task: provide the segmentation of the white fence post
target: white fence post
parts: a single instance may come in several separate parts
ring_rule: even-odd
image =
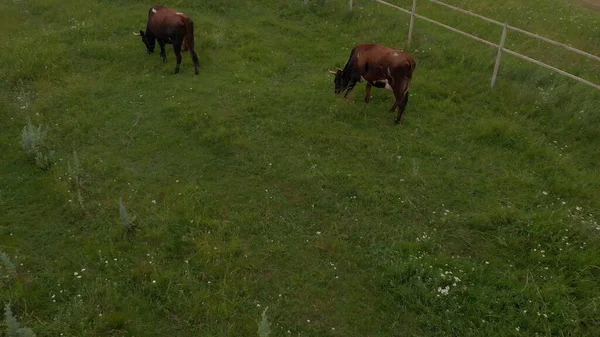
[[[508,24],[509,23],[505,22],[503,28],[500,44],[499,44],[497,56],[491,82],[491,87],[494,87],[497,77],[501,60],[502,52],[503,50],[508,28]]]
[[[408,45],[410,46],[412,40],[412,36],[414,24],[417,1],[418,0],[413,0],[412,9],[410,15],[411,15],[410,20],[408,38]]]
[[[349,0],[349,8],[351,12],[353,9],[353,0]]]

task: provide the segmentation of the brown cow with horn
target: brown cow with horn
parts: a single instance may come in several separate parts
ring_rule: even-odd
[[[195,67],[195,74],[199,74],[199,62],[198,57],[194,49],[194,26],[193,22],[187,14],[161,5],[155,5],[149,11],[147,26],[145,32],[141,30],[133,35],[142,36],[142,41],[145,45],[149,53],[153,53],[155,48],[155,41],[158,41],[161,50],[160,55],[163,59],[163,63],[166,62],[165,44],[172,44],[176,55],[177,63],[174,73],[176,74],[180,71],[181,57],[181,52],[189,50]]]
[[[355,85],[363,79],[367,81],[366,90],[366,96],[364,101],[368,103],[371,97],[370,94],[372,86],[379,88],[385,88],[393,92],[396,100],[389,112],[393,112],[397,107],[398,111],[397,117],[395,123],[400,123],[402,115],[408,102],[409,91],[409,87],[416,64],[415,59],[407,53],[377,44],[361,44],[352,49],[350,56],[343,70],[338,68],[336,71],[330,71],[335,77],[335,94],[346,91],[344,98],[348,95]]]

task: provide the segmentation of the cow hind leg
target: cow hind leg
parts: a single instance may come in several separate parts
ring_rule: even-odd
[[[408,103],[409,97],[409,91],[407,90],[403,101],[400,107],[403,110],[403,112],[406,107]]]
[[[398,105],[397,101],[396,100],[388,112],[391,113],[396,110],[396,108]]]
[[[401,118],[408,102],[408,94],[409,80],[405,79],[400,87],[398,89],[400,90],[394,90],[394,94],[396,98],[396,101],[395,106],[397,106],[398,110],[397,119],[396,117],[395,123],[398,124],[401,122]]]
[[[182,58],[181,54],[181,50],[182,44],[181,42],[174,44],[174,50],[176,57],[176,67],[174,71],[174,74],[178,74],[180,70],[180,66]]]
[[[364,100],[365,103],[369,103],[371,97],[371,93],[372,85],[369,83],[367,83],[366,86],[366,96]]]
[[[397,117],[395,121],[396,124],[399,124],[401,122],[401,118],[404,112],[408,102],[409,93],[407,89],[405,92],[401,94],[403,98],[397,100],[396,104],[398,108],[398,112]]]

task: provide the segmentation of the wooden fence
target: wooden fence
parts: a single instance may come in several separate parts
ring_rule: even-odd
[[[600,85],[594,83],[542,62],[503,47],[505,42],[508,30],[510,30],[530,36],[571,51],[595,60],[600,62],[600,57],[544,37],[509,25],[506,21],[503,23],[472,12],[442,2],[438,0],[426,0],[431,2],[448,8],[483,20],[503,27],[501,38],[499,44],[494,43],[457,29],[439,22],[416,13],[417,0],[413,0],[411,11],[410,10],[394,5],[382,0],[373,0],[377,2],[393,8],[410,15],[408,38],[408,44],[410,45],[412,37],[415,18],[421,19],[465,36],[496,48],[498,51],[491,81],[492,88],[496,81],[503,53],[509,54],[549,69],[580,82],[600,90]],[[349,5],[351,11],[353,8],[354,0],[349,0]]]

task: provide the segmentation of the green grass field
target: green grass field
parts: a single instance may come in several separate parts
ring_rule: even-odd
[[[496,88],[489,88],[496,50],[422,21],[416,21],[414,43],[406,47],[409,16],[370,1],[359,0],[351,14],[346,0],[175,1],[165,4],[188,13],[194,20],[201,75],[194,76],[190,56],[185,52],[180,75],[172,75],[176,60],[169,45],[166,65],[157,54],[149,55],[134,31],[144,28],[150,3],[140,1],[8,0],[0,3],[0,123],[0,247],[16,269],[0,262],[0,300],[11,307],[19,322],[41,336],[258,336],[258,321],[266,307],[273,336],[600,336],[600,91],[505,54]],[[363,104],[364,84],[358,84],[348,101],[334,95],[330,68],[343,66],[354,44],[376,42],[408,50],[418,61],[402,126],[387,111],[394,101],[387,91],[374,89],[371,103]],[[600,13],[563,0],[492,1],[447,0],[451,3],[600,55]],[[600,84],[600,63],[511,33],[506,46]],[[421,0],[419,13],[498,42],[501,29],[443,9]],[[43,171],[21,147],[21,134],[28,120],[47,131],[46,150],[54,150],[53,166]],[[120,219],[120,199],[135,227],[128,232]],[[394,0],[407,9],[411,0]]]

